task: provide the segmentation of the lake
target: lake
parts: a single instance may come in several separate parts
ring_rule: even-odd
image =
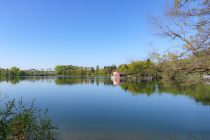
[[[18,77],[20,78],[6,79],[2,79],[0,83],[0,91],[1,96],[8,96],[3,100],[18,99],[23,98],[24,101],[30,103],[34,99],[37,106],[43,109],[49,108],[49,116],[52,118],[59,128],[57,132],[57,139],[62,140],[137,140],[187,140],[210,140],[210,85],[201,83],[195,84],[184,83],[178,84],[172,81],[128,81],[113,81],[109,78],[83,78],[61,77]]]

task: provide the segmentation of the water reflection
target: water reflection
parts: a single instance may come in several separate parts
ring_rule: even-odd
[[[143,94],[151,95],[152,94],[164,94],[164,93],[176,95],[183,95],[188,96],[192,98],[197,102],[201,102],[204,105],[210,105],[210,86],[206,84],[202,83],[191,84],[189,83],[184,83],[178,84],[173,81],[160,81],[156,82],[139,82],[135,83],[129,82],[125,82],[120,84],[120,87],[126,91],[128,91],[132,94],[134,95]]]
[[[55,83],[58,85],[68,85],[83,84],[92,84],[101,85],[99,84],[108,85],[113,85],[113,84],[110,78],[97,78],[93,77],[87,78],[82,77],[84,78],[72,77],[58,77],[55,79]]]
[[[112,79],[112,81],[115,86],[120,84],[120,78],[116,78]]]
[[[145,94],[149,96],[149,95],[154,94],[167,94],[180,95],[184,95],[193,98],[196,102],[200,102],[204,105],[210,105],[210,85],[202,83],[190,84],[192,83],[180,83],[178,84],[174,81],[129,81],[123,80],[113,81],[109,78],[103,77],[77,78],[79,77],[20,77],[4,78],[0,77],[0,82],[4,81],[13,84],[17,84],[22,81],[37,82],[35,81],[48,82],[55,82],[56,85],[65,85],[86,84],[90,84],[112,86],[118,86],[123,90],[135,96],[138,95]]]
[[[177,84],[172,81],[169,81],[165,82],[160,82],[158,83],[159,87],[159,92],[162,93],[169,93],[175,95],[185,95],[193,98],[196,102],[200,102],[205,105],[210,105],[210,86],[206,84],[202,83],[190,84],[192,83],[185,83]]]
[[[155,82],[143,81],[141,82],[124,82],[120,84],[120,86],[123,90],[128,91],[133,95],[143,94],[152,95],[150,94],[154,93],[155,89]]]
[[[54,82],[54,81],[56,77],[48,76],[27,76],[11,77],[1,77],[0,75],[0,82],[5,82],[13,84],[17,84],[22,81],[24,81],[33,82],[31,83],[39,81],[40,82]]]
[[[131,81],[121,80],[116,83],[112,81],[110,77],[91,77],[87,78],[71,77],[15,77],[11,78],[0,78],[0,95],[2,91],[10,96],[8,97],[17,99],[23,97],[25,101],[30,101],[35,98],[39,108],[49,108],[50,117],[55,121],[59,128],[58,133],[58,139],[64,140],[73,139],[89,140],[108,139],[130,140],[149,139],[161,140],[176,139],[182,140],[187,139],[196,139],[209,140],[210,129],[209,125],[210,119],[210,86],[206,84],[200,83],[195,84],[185,83],[178,84],[174,81]]]

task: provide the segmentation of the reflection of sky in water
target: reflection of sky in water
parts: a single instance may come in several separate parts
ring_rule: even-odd
[[[82,84],[79,83],[70,85],[65,83],[56,84],[53,80],[39,81],[32,82],[26,81],[22,81],[17,84],[12,84],[4,82],[0,82],[0,89],[9,96],[10,99],[16,98],[17,99],[23,97],[24,101],[32,101],[32,99],[36,99],[36,104],[42,108],[49,108],[50,112],[49,113],[61,129],[59,130],[61,139],[69,139],[70,136],[73,139],[120,139],[134,139],[136,140],[140,138],[151,139],[167,139],[174,136],[185,139],[188,135],[192,134],[198,138],[202,135],[202,139],[206,139],[210,138],[210,112],[210,107],[207,105],[203,105],[194,101],[187,96],[181,95],[176,95],[161,93],[163,94],[158,93],[158,86],[154,84],[154,93],[150,95],[141,93],[139,96],[133,96],[129,90],[122,90],[122,87],[118,86],[114,86],[111,84],[104,84],[101,80],[97,85],[96,81],[88,83],[87,81]]]

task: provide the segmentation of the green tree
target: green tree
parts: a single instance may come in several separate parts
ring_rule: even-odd
[[[12,76],[18,76],[20,71],[20,69],[16,67],[11,67],[13,68],[9,69],[9,75]]]
[[[127,74],[128,73],[128,69],[129,69],[127,64],[122,64],[118,67],[118,71],[121,73],[123,73]]]
[[[209,24],[210,20],[209,16],[210,12],[209,7],[209,0],[174,0],[174,4],[168,7],[165,12],[163,20],[160,18],[155,17],[151,19],[151,23],[154,25],[155,29],[154,31],[156,35],[169,38],[181,42],[178,44],[183,43],[178,47],[182,47],[182,52],[177,55],[179,61],[183,59],[190,58],[191,63],[187,69],[187,73],[196,72],[206,72],[210,71],[210,63],[206,63],[207,60],[210,60],[210,42],[209,38],[210,34],[209,29]],[[186,66],[180,69],[186,70]]]

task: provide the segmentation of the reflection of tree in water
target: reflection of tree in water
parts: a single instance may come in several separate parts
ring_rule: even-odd
[[[17,84],[22,81],[28,81],[33,83],[34,82],[38,81],[41,82],[39,81],[44,82],[50,82],[54,81],[54,77],[48,76],[15,76],[11,77],[0,77],[0,82],[6,81],[5,82],[13,84]]]
[[[188,96],[192,98],[197,102],[200,102],[205,105],[210,105],[210,86],[206,84],[200,83],[194,84],[188,83],[184,83],[178,84],[173,81],[169,81],[151,82],[147,82],[143,81],[145,82],[136,82],[138,83],[127,82],[121,83],[120,86],[123,90],[128,91],[133,95],[144,94],[150,95],[156,93],[164,93],[176,95],[184,95]]]
[[[9,82],[12,84],[18,84],[22,78],[18,77],[0,77],[0,82],[5,81],[8,83]]]
[[[70,78],[66,77],[58,77],[57,79],[56,77],[55,83],[59,85],[68,85],[83,84],[94,84],[98,85],[100,84],[107,85],[112,85],[112,83],[111,79],[105,78],[76,78],[68,77]]]
[[[144,94],[150,95],[151,94],[154,92],[155,84],[154,82],[141,82],[137,83],[127,82],[123,82],[125,83],[121,83],[120,86],[120,87],[126,91],[130,91],[133,95]]]
[[[160,93],[169,93],[175,95],[184,95],[192,97],[196,102],[200,102],[205,105],[210,105],[210,86],[206,84],[201,83],[193,84],[189,83],[185,83],[177,84],[171,81],[172,82],[169,81],[165,82],[160,82],[159,85],[159,89]]]
[[[128,91],[133,95],[144,94],[150,95],[154,93],[166,93],[176,95],[184,95],[188,96],[192,98],[196,101],[206,105],[210,105],[210,86],[206,84],[200,83],[193,84],[189,83],[184,83],[178,84],[174,81],[159,81],[155,82],[149,81],[134,81],[136,82],[131,81],[121,80],[120,86],[123,90]],[[81,77],[51,77],[40,77],[36,76],[38,77],[16,77],[4,78],[0,77],[0,81],[4,81],[9,82],[13,84],[17,84],[21,81],[25,81],[34,82],[38,81],[45,82],[54,82],[54,80],[57,85],[64,85],[85,84],[91,84],[113,86],[113,84],[110,78],[92,77],[91,78],[85,77],[81,78]]]
[[[88,79],[78,78],[68,78],[58,77],[57,79],[56,77],[55,83],[58,85],[67,85],[82,84],[92,84],[92,79]]]

